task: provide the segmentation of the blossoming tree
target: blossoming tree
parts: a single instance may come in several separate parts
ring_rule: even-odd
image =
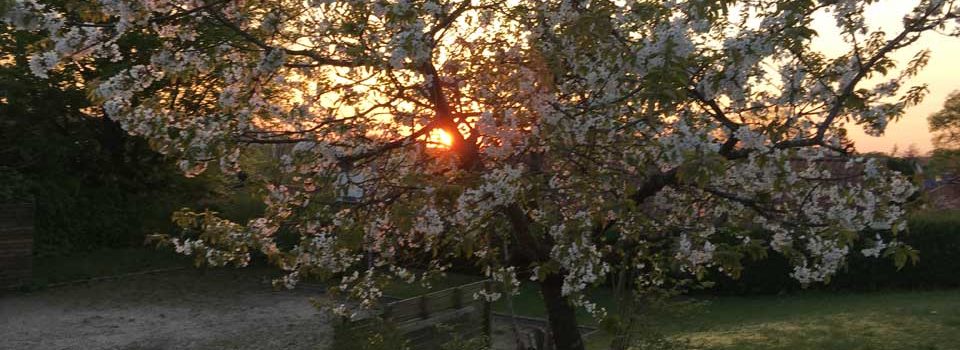
[[[894,62],[889,55],[912,44],[926,31],[951,31],[959,13],[953,0],[919,0],[896,33],[873,30],[864,23],[865,0],[635,1],[411,0],[112,0],[68,1],[5,0],[0,7],[6,25],[46,35],[49,39],[35,46],[30,68],[38,77],[73,62],[115,62],[99,81],[83,81],[106,114],[130,133],[147,138],[155,148],[176,158],[189,176],[217,163],[226,173],[241,170],[240,150],[255,144],[286,145],[274,165],[285,175],[265,185],[266,215],[246,223],[229,222],[211,213],[182,213],[178,218],[194,235],[172,239],[179,251],[204,257],[210,264],[247,264],[253,251],[260,251],[289,274],[281,282],[290,286],[308,275],[337,279],[335,288],[370,306],[380,295],[384,277],[417,281],[448,269],[453,259],[472,261],[511,291],[524,278],[538,283],[547,307],[553,338],[560,349],[582,349],[574,308],[583,306],[601,318],[605,312],[585,299],[585,291],[618,270],[638,292],[674,288],[709,271],[739,275],[741,259],[771,250],[794,262],[793,276],[804,284],[827,280],[850,254],[907,256],[910,249],[874,232],[902,230],[902,206],[913,190],[908,180],[854,154],[844,127],[857,124],[876,135],[923,97],[925,86],[903,87],[928,61],[924,50],[908,62]],[[841,30],[849,50],[830,54],[813,50],[812,17],[825,12]],[[277,245],[278,231],[299,236],[294,245]],[[492,290],[476,297],[497,298]]]

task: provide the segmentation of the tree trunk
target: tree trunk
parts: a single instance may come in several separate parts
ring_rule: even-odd
[[[584,350],[584,344],[577,324],[575,308],[569,302],[566,297],[561,294],[563,281],[561,276],[557,275],[550,275],[540,283],[540,289],[544,299],[550,326],[550,331],[554,343],[557,350]]]

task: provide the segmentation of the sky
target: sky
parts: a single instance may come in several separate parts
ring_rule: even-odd
[[[898,63],[904,64],[918,52],[923,49],[931,49],[931,58],[926,68],[903,87],[927,83],[930,91],[921,104],[908,109],[902,119],[889,125],[884,135],[877,137],[868,136],[857,126],[849,127],[850,135],[858,152],[890,152],[896,145],[902,151],[914,144],[922,154],[932,149],[931,136],[928,130],[927,117],[941,108],[948,94],[955,90],[960,90],[960,39],[933,32],[929,32],[917,42],[893,55]],[[915,0],[882,0],[868,8],[865,15],[868,25],[873,29],[883,29],[890,38],[902,29],[902,17],[919,2]],[[849,46],[840,39],[840,34],[831,13],[817,13],[813,22],[813,28],[820,34],[813,44],[815,48],[829,55],[833,53],[842,54]]]

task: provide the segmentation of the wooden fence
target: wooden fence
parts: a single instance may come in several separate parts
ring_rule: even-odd
[[[14,204],[0,203],[0,288],[7,289],[28,283],[32,275],[33,225],[34,208],[32,204]]]
[[[466,340],[484,336],[489,341],[492,332],[491,303],[473,298],[473,294],[483,290],[491,281],[480,281],[429,293],[415,297],[387,303],[378,316],[406,339],[409,343],[411,349],[437,350],[444,344],[455,339]],[[377,325],[368,318],[348,320],[351,329],[357,330]]]

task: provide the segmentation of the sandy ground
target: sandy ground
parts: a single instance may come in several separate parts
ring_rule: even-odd
[[[256,274],[227,271],[203,273],[192,269],[78,285],[68,286],[27,293],[8,293],[0,296],[0,349],[84,349],[326,349],[332,336],[327,317],[309,303],[310,298],[320,297],[317,293],[303,290],[275,292]]]
[[[243,350],[266,349],[313,350],[330,348],[333,333],[329,323],[330,316],[319,311],[309,301],[325,297],[314,289],[299,287],[291,291],[273,291],[264,272],[250,269],[202,271],[188,269],[59,287],[32,292],[8,292],[0,295],[0,350],[57,350],[68,349],[87,350],[114,349],[137,350],[186,349],[214,350],[227,349]],[[514,350],[516,346],[510,322],[499,315],[494,321],[493,350]],[[531,325],[520,321],[521,329]]]

